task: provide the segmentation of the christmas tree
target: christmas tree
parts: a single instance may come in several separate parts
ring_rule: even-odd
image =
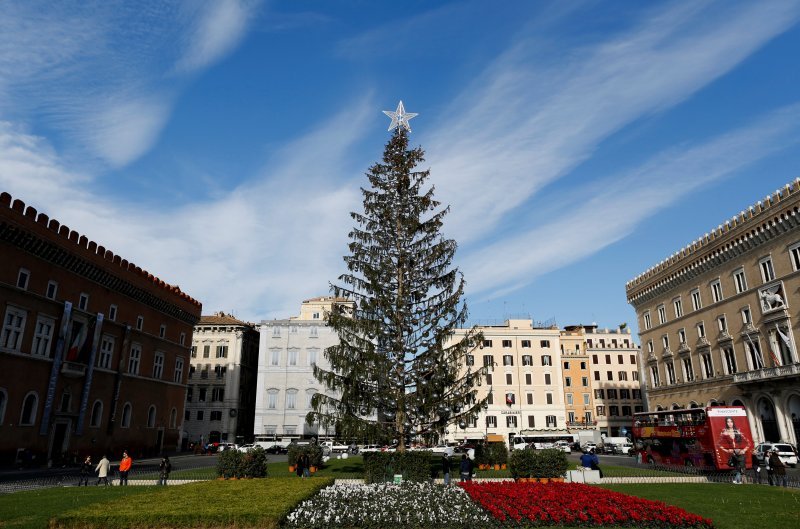
[[[383,162],[373,165],[367,174],[371,187],[363,189],[363,213],[351,213],[356,225],[350,233],[349,254],[344,257],[348,270],[331,289],[335,296],[350,302],[337,304],[328,317],[328,324],[338,333],[339,343],[324,350],[331,370],[315,367],[314,374],[331,391],[315,395],[306,422],[327,427],[335,425],[338,434],[344,437],[398,442],[398,450],[403,451],[410,440],[421,437],[429,441],[441,434],[447,425],[475,418],[485,402],[477,400],[474,386],[485,373],[466,366],[465,355],[483,338],[476,332],[468,332],[457,339],[453,331],[466,323],[467,309],[463,300],[464,278],[452,263],[457,246],[455,241],[444,238],[440,231],[449,207],[442,207],[434,198],[434,190],[425,186],[430,171],[415,171],[425,157],[422,148],[408,149],[408,120],[415,115],[405,114],[401,102],[396,113],[388,112],[395,130],[384,151]]]

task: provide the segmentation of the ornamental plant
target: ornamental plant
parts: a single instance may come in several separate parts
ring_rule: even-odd
[[[379,483],[393,480],[394,474],[401,474],[404,481],[419,482],[427,482],[431,476],[432,452],[425,450],[420,451],[398,452],[381,452],[367,453],[363,455],[364,467],[364,478],[366,483]],[[436,464],[440,463],[437,458]]]
[[[293,466],[297,464],[297,459],[302,455],[309,455],[309,460],[311,465],[320,468],[323,464],[323,452],[321,447],[315,443],[301,445],[296,443],[291,443],[289,446],[287,456],[289,466]]]
[[[260,478],[268,476],[267,457],[266,451],[260,447],[256,447],[243,454],[237,450],[226,450],[220,453],[217,465],[217,476],[225,478]]]
[[[713,521],[661,502],[643,499],[579,483],[563,483],[475,482],[465,482],[459,484],[471,497],[504,526],[561,526],[604,526],[641,527],[659,529],[677,529],[690,528],[709,529],[713,527]]]
[[[558,449],[546,449],[533,451],[533,460],[532,477],[543,478],[551,478],[564,477],[568,468],[569,464],[565,453]]]
[[[535,458],[534,451],[529,449],[525,449],[521,450],[513,450],[509,458],[508,466],[511,474],[515,479],[522,478],[529,478],[534,476]]]
[[[426,483],[403,483],[402,485],[384,484],[358,485],[334,485],[321,490],[318,495],[300,504],[288,515],[285,523],[285,527],[306,529],[351,528],[356,527],[365,529],[410,528],[478,529],[498,527],[496,520],[472,501],[466,493],[458,487],[437,485]]]

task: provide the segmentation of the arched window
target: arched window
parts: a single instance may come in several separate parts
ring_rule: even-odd
[[[121,427],[125,428],[129,428],[131,423],[132,407],[130,403],[126,403],[123,408],[121,422]]]
[[[173,429],[176,428],[177,418],[177,410],[176,408],[172,408],[170,415],[169,427]]]
[[[90,423],[90,427],[94,428],[98,428],[101,426],[102,418],[103,406],[102,401],[98,400],[94,402],[92,409]]]
[[[156,417],[156,407],[153,405],[151,405],[148,411],[147,422],[147,428],[151,428],[155,427]]]
[[[0,388],[0,425],[2,425],[4,421],[5,412],[8,398],[6,390],[4,388]]]
[[[38,394],[35,392],[29,392],[26,396],[23,402],[20,424],[24,426],[27,425],[33,425],[36,419],[38,404]]]

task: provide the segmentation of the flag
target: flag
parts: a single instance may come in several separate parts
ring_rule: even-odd
[[[513,393],[507,393],[506,396],[506,403],[507,405],[511,405],[514,404],[514,397]]]
[[[779,358],[776,354],[774,350],[770,347],[769,351],[770,353],[771,358],[775,366],[781,366],[782,364]]]
[[[750,346],[751,354],[754,364],[753,369],[763,369],[764,365],[763,358],[759,349],[751,339],[749,334],[745,334]]]
[[[72,327],[70,345],[66,357],[66,361],[75,362],[86,362],[89,358],[92,342],[90,335],[92,335],[95,327],[96,318],[92,318],[88,323],[76,320],[72,322]]]

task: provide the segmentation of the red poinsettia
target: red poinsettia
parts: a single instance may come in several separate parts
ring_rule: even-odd
[[[513,525],[529,521],[537,525],[563,525],[596,526],[609,525],[647,527],[660,529],[673,528],[688,528],[709,529],[713,527],[712,521],[662,502],[647,500],[583,484],[567,483],[465,482],[460,484],[470,496],[494,517],[502,522]]]

